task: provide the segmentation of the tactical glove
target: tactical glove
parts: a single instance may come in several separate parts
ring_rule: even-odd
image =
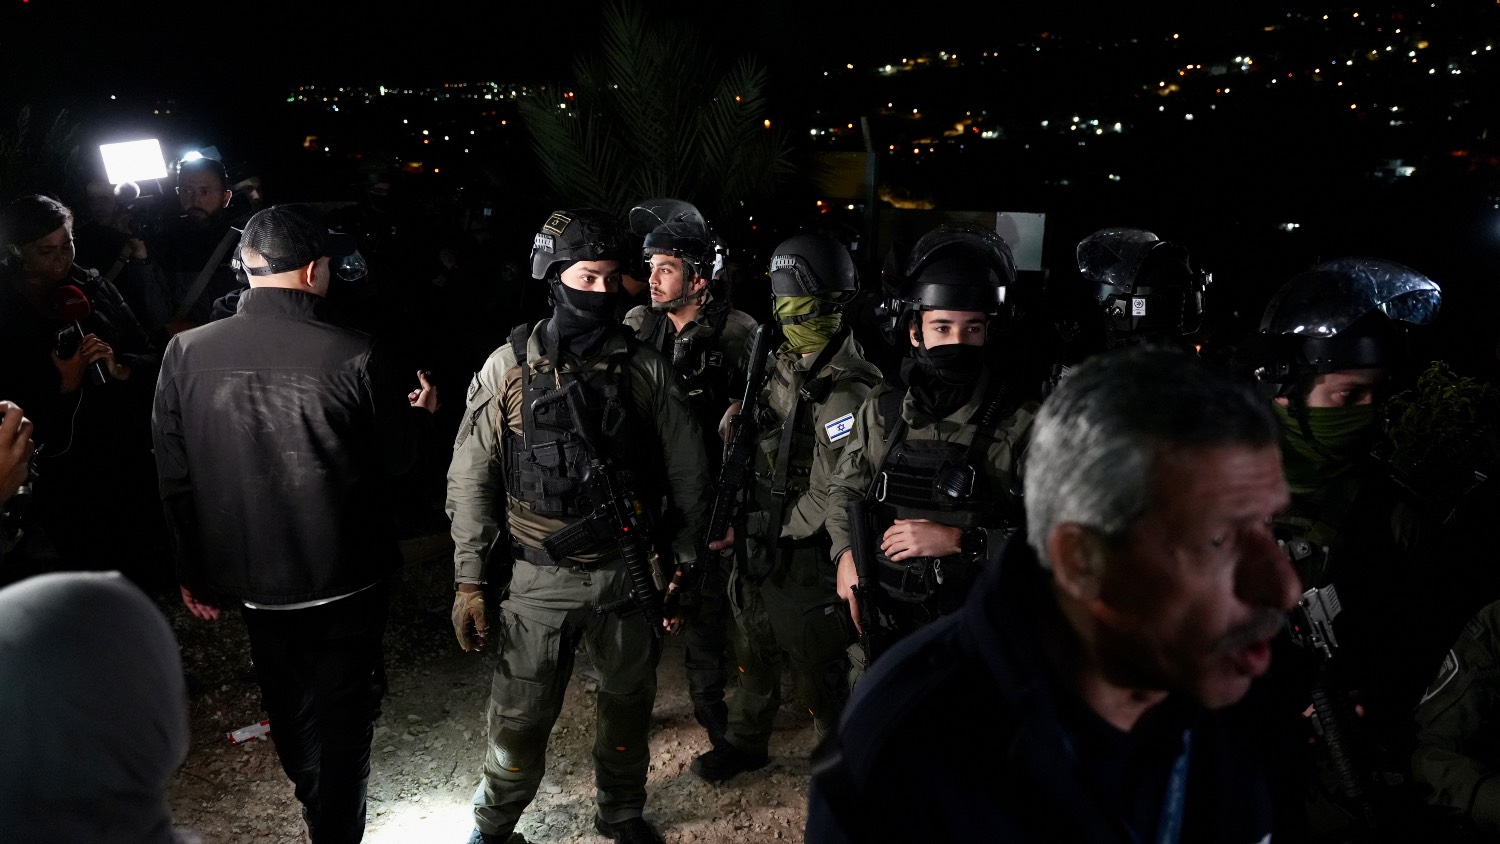
[[[488,626],[485,610],[485,603],[482,591],[456,591],[451,617],[455,633],[459,644],[464,651],[478,650],[483,647],[488,633]]]

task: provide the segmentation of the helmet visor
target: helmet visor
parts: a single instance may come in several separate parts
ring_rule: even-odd
[[[1159,239],[1153,232],[1135,228],[1111,228],[1098,231],[1081,241],[1076,248],[1076,257],[1080,274],[1100,286],[1095,298],[1102,300],[1117,294],[1131,294],[1134,290],[1137,276],[1147,257]]]
[[[1391,261],[1367,258],[1343,258],[1327,262],[1289,281],[1278,296],[1278,301],[1261,330],[1273,334],[1291,334],[1309,337],[1328,337],[1336,335],[1367,314],[1378,311],[1391,320],[1417,325],[1429,324],[1436,316],[1440,306],[1441,292],[1437,284],[1414,270]]]

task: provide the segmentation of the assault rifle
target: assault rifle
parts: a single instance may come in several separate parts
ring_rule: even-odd
[[[869,667],[883,647],[884,637],[880,631],[876,604],[878,587],[875,572],[878,565],[872,545],[873,529],[868,500],[861,498],[847,503],[846,508],[850,526],[850,548],[857,574],[857,583],[854,591],[859,605],[859,643],[865,654],[865,666]]]
[[[570,433],[580,439],[590,458],[582,479],[581,506],[591,508],[581,519],[543,540],[544,551],[556,562],[610,540],[617,543],[631,581],[629,596],[593,607],[596,613],[641,611],[644,621],[655,636],[662,637],[663,598],[647,554],[649,525],[646,509],[635,494],[619,484],[610,457],[601,451],[601,444],[594,435],[580,382],[574,381],[558,391],[533,403],[532,412],[538,426]],[[569,424],[545,423],[548,406],[559,403],[566,407]]]
[[[705,535],[705,541],[717,541],[723,539],[737,511],[741,495],[753,476],[753,463],[759,431],[755,413],[766,368],[772,331],[768,325],[758,325],[752,336],[744,393],[738,411],[730,418],[731,436],[715,488],[715,497],[710,510]]]
[[[705,529],[691,571],[679,566],[672,579],[672,586],[668,593],[668,616],[675,616],[682,592],[698,588],[709,566],[718,565],[718,552],[709,550],[708,543],[723,540],[738,512],[741,496],[753,477],[756,442],[759,432],[755,414],[760,389],[764,380],[772,331],[768,325],[757,325],[752,335],[744,391],[738,411],[730,417],[731,436],[718,477]]]
[[[1317,678],[1311,691],[1315,730],[1319,734],[1336,777],[1340,800],[1346,810],[1369,831],[1381,830],[1385,825],[1365,785],[1372,770],[1360,748],[1356,732],[1353,707],[1334,675],[1334,659],[1339,647],[1332,621],[1342,610],[1335,587],[1331,585],[1307,590],[1289,616],[1287,624],[1291,640],[1297,645],[1315,651],[1320,661]]]

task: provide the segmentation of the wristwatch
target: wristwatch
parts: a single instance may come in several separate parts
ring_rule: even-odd
[[[981,527],[970,527],[962,530],[960,537],[960,552],[966,559],[976,562],[983,561],[987,556],[987,531]]]

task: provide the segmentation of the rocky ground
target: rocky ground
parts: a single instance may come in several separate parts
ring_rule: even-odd
[[[437,534],[404,542],[407,557],[385,642],[389,689],[375,738],[366,841],[375,844],[460,844],[473,826],[469,802],[476,785],[485,742],[483,714],[494,657],[463,653],[456,645],[448,618],[451,595],[450,545]],[[178,635],[191,690],[192,748],[172,788],[171,799],[177,823],[198,833],[207,844],[279,844],[299,841],[300,818],[296,801],[267,738],[232,746],[225,732],[262,720],[243,624],[233,612],[212,626],[191,618],[178,602],[163,605]],[[810,718],[785,705],[772,745],[771,765],[718,786],[704,782],[687,769],[694,757],[708,749],[707,737],[693,719],[683,679],[681,638],[669,638],[660,670],[646,816],[669,842],[803,841],[808,757],[815,742]],[[592,829],[594,788],[590,756],[597,687],[582,653],[553,736],[542,790],[518,826],[530,842],[606,842]]]

